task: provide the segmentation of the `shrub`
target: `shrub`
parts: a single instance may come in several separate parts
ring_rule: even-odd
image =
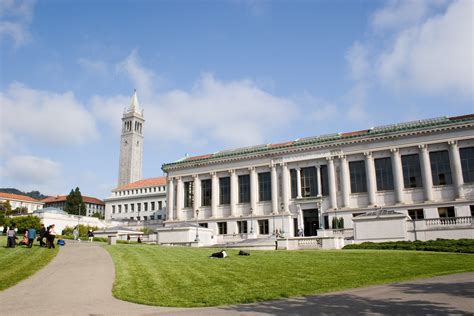
[[[39,218],[35,216],[29,215],[27,216],[22,216],[9,218],[5,218],[5,226],[12,227],[10,226],[15,225],[19,232],[23,232],[25,230],[30,228],[34,228],[38,231],[39,231],[41,227],[41,223]]]
[[[438,240],[420,241],[413,241],[415,242],[407,241],[385,242],[378,243],[366,242],[355,244],[347,245],[342,249],[374,249],[397,250],[407,250],[428,251],[447,252],[470,253],[474,253],[474,240],[470,239],[451,240],[443,239],[436,239]]]
[[[92,226],[79,224],[79,237],[82,238],[87,238],[88,236],[88,231],[90,230],[94,231],[99,229],[98,228],[97,226]],[[62,235],[68,236],[72,236],[73,234],[74,227],[70,227],[68,226],[62,231]]]

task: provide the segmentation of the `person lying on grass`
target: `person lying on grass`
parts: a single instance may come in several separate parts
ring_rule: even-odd
[[[210,256],[208,257],[211,258],[224,258],[228,257],[228,255],[225,250],[222,250],[222,251],[214,253]]]

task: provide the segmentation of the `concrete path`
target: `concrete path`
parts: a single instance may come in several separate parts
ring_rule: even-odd
[[[474,309],[474,273],[466,273],[416,281],[344,291],[330,294],[259,303],[208,308],[186,309],[154,307],[123,302],[112,297],[111,291],[115,273],[112,260],[106,251],[97,244],[81,243],[70,243],[60,251],[56,258],[46,267],[28,279],[15,286],[0,293],[0,315],[174,315],[385,315],[444,315],[448,314],[473,315]]]

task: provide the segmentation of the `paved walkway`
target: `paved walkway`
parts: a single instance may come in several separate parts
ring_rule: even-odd
[[[86,243],[69,243],[66,247],[62,248],[56,258],[46,267],[28,279],[0,293],[0,315],[179,315],[336,315],[407,315],[444,315],[448,314],[473,315],[474,309],[474,273],[466,273],[416,281],[351,290],[323,295],[259,303],[196,309],[163,308],[134,304],[112,298],[111,291],[115,273],[112,260],[106,251],[98,245]]]

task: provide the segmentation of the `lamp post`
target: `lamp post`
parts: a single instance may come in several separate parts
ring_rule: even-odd
[[[281,231],[280,233],[282,238],[284,238],[284,204],[282,203],[280,204],[281,208],[281,214],[282,224]]]
[[[250,209],[251,225],[250,235],[251,234],[255,233],[253,231],[253,210],[251,207]]]
[[[196,236],[194,241],[197,242],[199,242],[200,241],[199,236],[198,230],[199,226],[198,221],[199,210],[197,208],[195,212],[196,212]]]

